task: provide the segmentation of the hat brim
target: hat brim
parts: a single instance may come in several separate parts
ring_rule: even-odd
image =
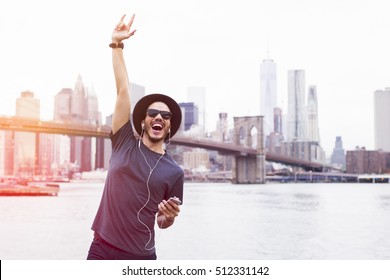
[[[145,119],[147,110],[150,105],[155,102],[162,102],[166,104],[172,114],[172,118],[170,120],[171,126],[171,130],[170,137],[173,137],[179,129],[181,124],[182,116],[181,108],[175,100],[170,97],[166,95],[156,93],[154,94],[147,95],[141,98],[136,104],[134,108],[133,115],[133,124],[135,129],[140,136],[142,132],[142,128],[141,123]]]

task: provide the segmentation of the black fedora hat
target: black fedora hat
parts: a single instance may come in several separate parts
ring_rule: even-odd
[[[142,128],[141,123],[145,119],[147,110],[150,105],[155,102],[162,102],[166,104],[172,114],[171,123],[171,133],[170,137],[173,137],[179,129],[181,124],[182,116],[181,108],[175,100],[170,97],[166,95],[156,93],[154,94],[150,94],[143,97],[137,102],[134,108],[133,115],[133,124],[135,129],[140,136],[142,132]]]

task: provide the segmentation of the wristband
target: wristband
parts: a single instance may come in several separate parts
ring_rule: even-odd
[[[109,47],[114,48],[119,48],[123,49],[124,47],[124,46],[123,42],[118,42],[120,43],[111,43],[110,42]]]

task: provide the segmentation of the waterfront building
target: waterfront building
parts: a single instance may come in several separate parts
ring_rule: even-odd
[[[191,170],[201,170],[201,169],[205,170],[209,169],[209,152],[206,150],[199,148],[195,148],[190,151],[187,151],[183,152],[183,163],[185,167]]]
[[[288,70],[288,100],[287,123],[287,141],[307,141],[307,112],[305,104],[305,74],[304,70]]]
[[[374,126],[375,148],[377,150],[382,150],[390,153],[390,109],[389,111],[390,105],[390,87],[388,87],[383,90],[378,90],[374,92]]]
[[[382,174],[390,172],[390,152],[387,152],[379,150],[366,150],[365,147],[356,147],[355,150],[346,152],[346,172],[354,174]]]
[[[260,115],[264,116],[263,120],[264,122],[264,135],[267,136],[272,132],[274,128],[273,124],[274,118],[274,108],[277,107],[277,86],[276,63],[271,59],[264,59],[260,66]]]

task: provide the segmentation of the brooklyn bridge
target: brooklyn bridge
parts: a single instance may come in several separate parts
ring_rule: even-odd
[[[263,145],[263,137],[262,116],[234,117],[234,141],[231,143],[219,142],[204,138],[197,138],[185,136],[179,133],[175,137],[171,139],[171,144],[183,146],[202,148],[208,150],[214,150],[221,154],[234,156],[235,162],[232,172],[233,183],[265,183],[265,161],[279,163],[290,166],[299,167],[306,171],[321,172],[327,170],[329,167],[323,164],[280,155],[275,153],[265,152]],[[26,118],[2,116],[0,119],[0,131],[5,130],[51,134],[58,134],[72,136],[77,136],[103,138],[107,138],[112,128],[107,125],[88,125],[69,122],[44,121]],[[252,137],[251,132],[253,128],[256,128],[257,133],[256,137]]]

